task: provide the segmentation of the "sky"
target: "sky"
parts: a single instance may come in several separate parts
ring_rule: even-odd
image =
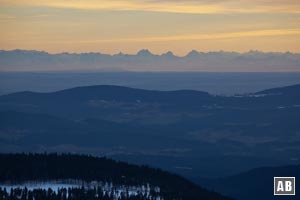
[[[289,51],[294,52],[300,52],[300,0],[294,0],[25,0],[0,0],[0,49],[9,50],[15,49],[38,50],[47,51],[51,53],[68,52],[99,52],[113,54],[120,52],[134,54],[141,49],[147,49],[156,54],[161,54],[167,51],[171,51],[178,55],[184,55],[192,50],[205,51],[228,51],[245,52],[252,50],[283,52]]]

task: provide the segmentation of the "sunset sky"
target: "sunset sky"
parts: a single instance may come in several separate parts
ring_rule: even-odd
[[[243,52],[251,50],[272,51],[283,51],[300,52],[300,0],[167,0],[25,0],[0,0],[0,49],[9,50],[13,49],[44,50],[52,53],[63,52],[100,52],[114,54],[121,51],[125,53],[133,54],[142,49],[148,49],[157,55],[170,50],[179,55],[184,55],[193,49],[200,51],[234,51]]]

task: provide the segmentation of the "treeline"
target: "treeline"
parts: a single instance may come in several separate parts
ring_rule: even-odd
[[[90,181],[97,180],[95,181],[112,182],[118,185],[146,185],[148,182],[150,185],[160,187],[160,195],[164,197],[164,199],[183,199],[192,200],[207,199],[205,200],[215,199],[222,200],[227,198],[215,192],[208,191],[189,181],[177,175],[157,169],[149,168],[151,167],[133,165],[123,162],[116,161],[102,157],[103,158],[82,155],[60,154],[48,154],[0,154],[0,182],[9,181],[47,180],[77,179],[79,180]]]
[[[47,189],[39,189],[29,190],[25,187],[26,188],[13,188],[8,191],[4,188],[0,188],[0,199],[3,200],[158,200],[162,198],[156,194],[150,195],[139,193],[135,195],[131,195],[128,191],[124,191],[116,194],[116,191],[104,192],[101,187],[96,187],[92,189],[87,189],[82,187],[80,188],[62,188],[55,191],[50,188],[46,190]]]

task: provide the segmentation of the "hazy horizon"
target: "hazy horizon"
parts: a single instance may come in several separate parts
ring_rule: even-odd
[[[207,51],[203,51],[195,49],[191,49],[182,54],[177,54],[175,53],[171,50],[167,50],[163,52],[156,52],[152,51],[148,48],[143,48],[139,49],[135,52],[118,51],[109,53],[107,53],[99,51],[84,51],[80,52],[64,51],[59,51],[53,52],[44,50],[34,49],[30,49],[15,48],[11,49],[0,49],[0,53],[2,51],[19,51],[40,52],[44,52],[52,55],[59,54],[99,54],[108,55],[112,56],[120,54],[127,55],[138,55],[139,52],[145,51],[149,51],[152,55],[159,56],[163,55],[169,52],[173,53],[174,56],[179,57],[184,57],[188,56],[188,54],[193,52],[197,52],[201,54],[218,53],[224,53],[245,54],[254,52],[263,53],[269,54],[267,53],[276,54],[289,54],[287,53],[294,54],[300,54],[300,51],[266,51],[255,49],[251,49],[243,51],[237,51],[231,50],[233,51],[228,51],[220,49]]]

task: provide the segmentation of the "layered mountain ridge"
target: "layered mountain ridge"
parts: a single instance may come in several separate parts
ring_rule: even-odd
[[[221,51],[204,53],[193,50],[185,56],[176,56],[170,51],[157,56],[146,49],[138,51],[136,55],[120,53],[113,55],[98,53],[62,53],[52,54],[43,51],[15,50],[8,51],[0,50],[0,71],[67,71],[71,70],[88,71],[133,71],[192,71],[245,72],[283,72],[299,71],[300,58],[300,54],[287,52],[283,53],[277,52],[268,52],[250,51],[245,53],[229,52]]]

